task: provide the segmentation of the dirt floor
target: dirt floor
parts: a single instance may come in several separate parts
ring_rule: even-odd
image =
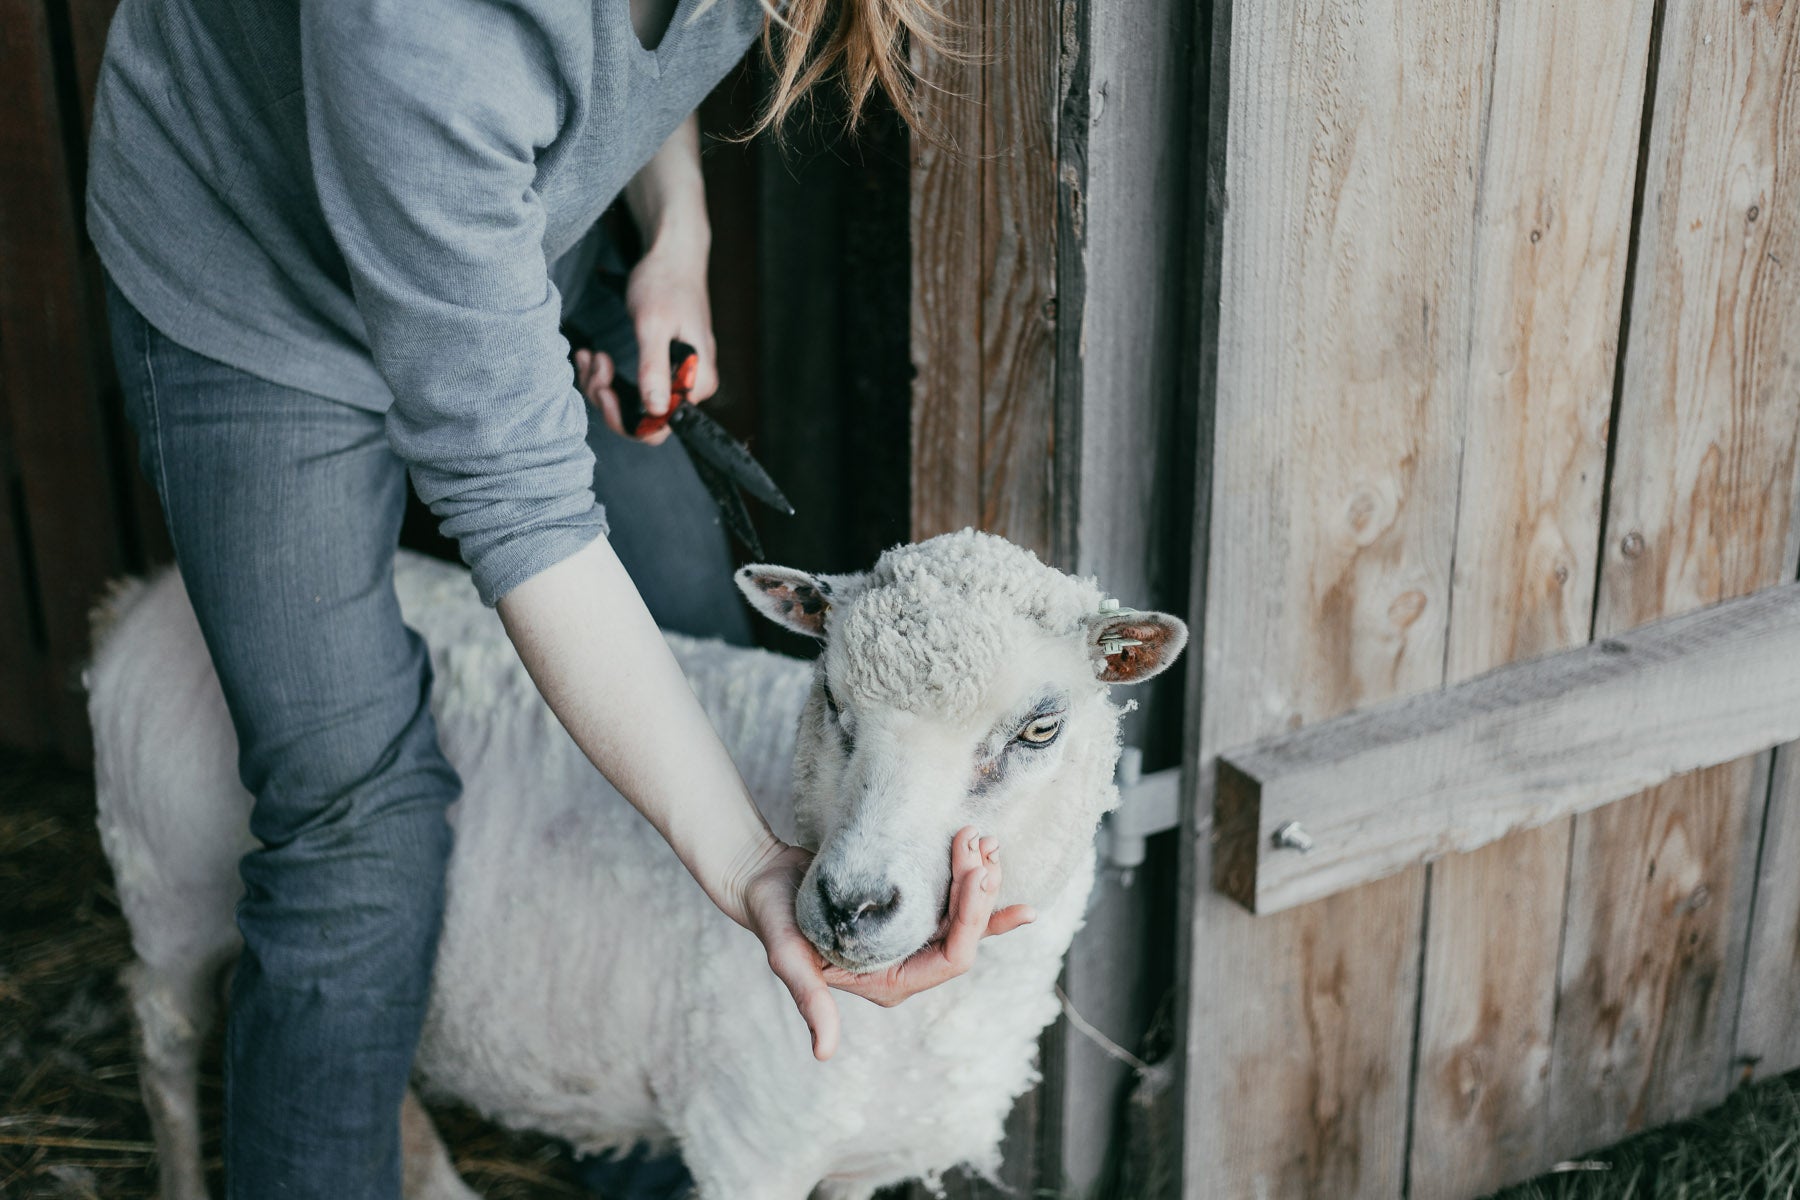
[[[92,779],[83,774],[0,752],[0,1200],[51,1198],[147,1200],[155,1193],[154,1154],[139,1096],[128,1020],[116,973],[129,957],[128,937],[93,825]],[[1690,1123],[1652,1132],[1502,1194],[1500,1200],[1792,1200],[1800,1199],[1800,1074],[1741,1089],[1721,1108]],[[543,1139],[509,1135],[463,1110],[435,1111],[463,1177],[488,1200],[595,1195],[577,1182],[576,1167],[558,1145]],[[201,1083],[207,1146],[217,1195],[218,1067],[216,1036]]]

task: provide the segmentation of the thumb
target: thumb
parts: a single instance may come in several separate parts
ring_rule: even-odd
[[[668,412],[670,404],[670,333],[660,322],[647,322],[639,328],[639,354],[638,385],[645,412],[659,416]]]
[[[839,1012],[819,967],[810,954],[790,943],[769,952],[770,967],[787,988],[809,1029],[814,1057],[821,1062],[830,1059],[836,1051],[839,1039]]]

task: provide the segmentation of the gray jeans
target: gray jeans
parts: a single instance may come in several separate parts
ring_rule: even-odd
[[[182,348],[150,326],[108,282],[108,313],[125,400],[238,735],[240,776],[254,798],[250,826],[262,845],[240,863],[247,890],[236,915],[246,945],[232,987],[225,1052],[227,1189],[235,1199],[395,1200],[400,1194],[398,1113],[423,1017],[442,909],[444,870],[452,841],[444,810],[459,794],[459,780],[440,752],[427,702],[432,676],[424,644],[402,621],[393,587],[393,556],[407,493],[404,465],[386,444],[381,415],[273,384]],[[594,418],[588,436],[598,458],[595,490],[609,509],[612,543],[661,624],[684,632],[748,641],[748,628],[713,505],[675,440],[653,449],[614,436]]]

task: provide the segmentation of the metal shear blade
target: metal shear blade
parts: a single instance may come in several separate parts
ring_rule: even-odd
[[[744,488],[750,495],[787,516],[795,513],[792,505],[744,444],[732,436],[725,428],[689,400],[697,377],[698,357],[694,347],[678,340],[671,342],[671,407],[661,416],[646,413],[638,387],[620,378],[612,386],[620,401],[623,424],[640,438],[666,426],[680,438],[701,480],[715,499],[727,528],[759,558],[764,554],[738,487]]]

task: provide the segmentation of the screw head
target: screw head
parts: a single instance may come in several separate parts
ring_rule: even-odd
[[[1313,849],[1315,844],[1313,839],[1297,821],[1289,821],[1276,828],[1271,837],[1275,846],[1282,849],[1293,849],[1305,853]]]

